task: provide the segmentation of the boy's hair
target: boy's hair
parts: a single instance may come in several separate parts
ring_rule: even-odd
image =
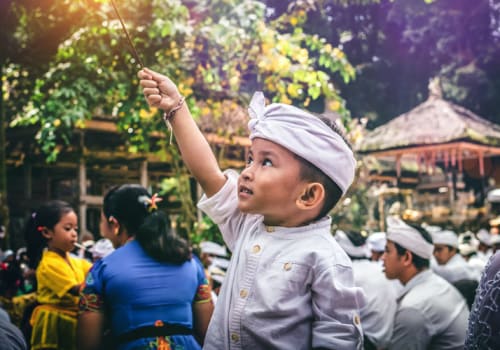
[[[322,171],[314,165],[305,159],[295,154],[295,158],[299,160],[300,166],[300,179],[312,182],[317,182],[322,184],[325,190],[325,199],[319,214],[314,220],[320,219],[328,214],[335,206],[342,197],[342,191],[338,185]],[[335,121],[325,116],[315,114],[315,116],[325,123],[330,129],[341,137],[349,148],[351,148],[349,143],[335,122]]]
[[[412,251],[412,262],[415,267],[419,271],[430,266],[430,260],[421,257],[417,255]],[[432,236],[428,232],[428,231],[421,227],[416,225],[408,224],[411,227],[419,232],[423,239],[427,242],[432,244]],[[399,256],[403,256],[407,250],[407,249],[399,245],[398,243],[394,242],[397,252]]]

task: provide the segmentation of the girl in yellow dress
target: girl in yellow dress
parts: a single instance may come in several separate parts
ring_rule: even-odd
[[[39,305],[34,309],[30,322],[32,326],[31,349],[76,349],[76,335],[78,294],[80,286],[84,281],[85,276],[91,266],[90,262],[69,255],[78,239],[77,230],[77,215],[68,203],[55,200],[42,205],[31,217],[26,227],[25,236],[31,266],[36,267],[37,291],[37,301]]]

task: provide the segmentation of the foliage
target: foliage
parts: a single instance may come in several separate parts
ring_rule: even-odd
[[[346,118],[349,114],[333,83],[333,79],[349,82],[354,76],[354,70],[340,49],[329,44],[318,35],[305,34],[301,28],[307,17],[307,9],[303,6],[295,6],[278,18],[268,21],[264,4],[258,1],[234,0],[183,2],[176,0],[126,0],[117,4],[142,61],[147,65],[170,76],[178,85],[196,118],[206,111],[197,106],[202,100],[215,119],[222,114],[226,99],[245,106],[254,90],[263,90],[271,100],[297,104],[304,107],[319,108],[325,98],[332,102],[330,106]],[[57,48],[44,52],[46,59],[35,74],[31,65],[11,54],[3,81],[8,91],[4,97],[9,107],[8,117],[11,127],[33,126],[38,129],[36,138],[48,161],[55,161],[63,148],[70,143],[74,132],[85,127],[85,121],[95,116],[114,117],[130,152],[145,152],[160,148],[172,153],[176,177],[175,195],[180,198],[182,209],[178,228],[189,231],[196,220],[190,194],[189,178],[174,149],[165,147],[165,139],[160,139],[160,144],[152,144],[149,137],[153,132],[163,132],[165,126],[154,109],[150,110],[139,92],[136,74],[139,67],[125,39],[123,31],[110,2],[102,0],[84,0],[76,1],[58,0],[36,6],[28,2],[13,3],[10,9],[18,20],[14,36],[23,37],[16,44],[28,47],[43,33],[43,26],[54,29],[64,23],[69,24],[50,45]]]
[[[500,54],[500,2],[496,0],[451,0],[429,1],[400,0],[360,1],[329,1],[320,1],[308,14],[308,20],[303,26],[305,32],[318,34],[345,52],[356,70],[356,80],[349,84],[339,83],[338,87],[347,102],[347,107],[355,117],[369,117],[368,127],[372,128],[386,122],[422,102],[427,97],[429,80],[437,76],[441,78],[445,98],[463,106],[492,121],[500,120],[500,105],[496,103],[500,90],[499,80]],[[275,16],[280,16],[287,8],[287,3],[276,0],[267,0],[268,5],[274,8]]]
[[[350,122],[350,112],[356,117],[367,117],[370,129],[411,108],[426,98],[429,78],[441,76],[445,97],[491,120],[500,118],[500,106],[496,101],[500,91],[500,39],[499,28],[500,8],[498,0],[421,0],[297,0],[291,1],[209,0],[124,0],[117,3],[139,54],[145,64],[170,76],[179,86],[196,118],[209,115],[216,120],[221,117],[228,104],[245,106],[254,90],[263,90],[272,101],[290,102],[315,111],[322,111],[326,100],[329,109],[339,112],[353,138],[360,128]],[[148,109],[137,87],[136,73],[138,66],[129,48],[117,18],[108,0],[60,0],[46,1],[13,0],[0,2],[0,62],[6,119],[12,127],[31,126],[38,130],[37,139],[48,160],[53,161],[75,131],[85,127],[85,120],[100,114],[116,119],[125,143],[131,152],[171,150],[162,138],[155,146],[148,137],[154,132],[163,132],[164,128],[157,111]],[[350,205],[337,208],[339,214],[361,220],[369,204],[361,203],[364,189],[361,185],[359,196],[352,192]],[[186,176],[179,166],[179,180]]]
[[[299,25],[303,23],[306,13],[299,9],[266,24],[265,6],[257,1],[217,1],[190,7],[177,0],[161,1],[141,1],[120,3],[122,13],[138,51],[146,64],[165,73],[178,83],[179,89],[187,98],[195,116],[202,112],[196,108],[196,101],[205,99],[215,118],[219,112],[224,98],[246,103],[252,90],[261,89],[274,101],[293,102],[306,107],[313,101],[325,98],[338,102],[334,105],[341,114],[348,116],[344,101],[338,96],[330,77],[337,72],[346,83],[354,77],[354,71],[342,51],[327,44],[318,36],[304,34]],[[81,27],[59,46],[56,57],[43,77],[37,79],[28,103],[19,108],[11,123],[12,127],[36,124],[39,128],[37,138],[49,161],[55,160],[62,145],[67,144],[74,128],[84,128],[84,121],[99,113],[117,118],[119,128],[125,136],[131,152],[150,150],[149,133],[165,128],[154,110],[149,111],[137,88],[138,83],[135,77],[138,66],[130,52],[122,30],[109,3],[95,0],[92,4],[92,13],[87,12]],[[15,66],[10,68],[15,75],[20,73]],[[292,27],[290,34],[284,31]]]

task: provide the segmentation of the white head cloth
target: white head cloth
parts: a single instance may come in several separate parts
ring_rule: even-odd
[[[370,257],[371,253],[368,248],[366,244],[364,244],[361,246],[355,246],[348,237],[346,233],[341,230],[337,230],[335,236],[336,240],[344,251],[351,257]]]
[[[490,245],[491,237],[489,231],[483,228],[479,230],[476,235],[478,240],[482,243],[489,246]]]
[[[500,235],[496,234],[492,234],[494,235],[491,235],[490,244],[491,246],[495,246],[500,244]]]
[[[468,255],[477,252],[477,248],[479,244],[479,241],[478,241],[473,233],[469,231],[463,233],[458,236],[458,249],[461,255]]]
[[[367,244],[370,249],[377,252],[384,252],[386,244],[386,233],[384,232],[375,232],[371,234],[370,234],[367,239]]]
[[[223,257],[227,256],[227,252],[226,247],[210,241],[205,241],[200,243],[201,252],[204,253],[217,256]]]
[[[458,237],[455,232],[454,232],[450,230],[444,230],[442,231],[436,232],[432,234],[432,236],[434,244],[438,244],[450,246],[456,248],[458,248]]]
[[[249,108],[249,114],[251,118],[248,125],[250,130],[250,139],[261,138],[268,140],[280,145],[311,163],[322,171],[339,186],[344,194],[354,180],[356,161],[352,152],[341,136],[329,128],[323,121],[309,113],[293,106],[277,103],[266,106],[263,92],[256,92],[253,96]]]
[[[432,235],[433,233],[437,232],[442,231],[442,228],[438,226],[432,225],[423,225],[425,224],[421,225],[424,229]]]
[[[104,258],[115,250],[113,246],[111,241],[108,239],[103,238],[103,239],[98,240],[95,244],[91,249],[92,255],[94,259]]]
[[[425,259],[430,259],[433,254],[434,248],[433,244],[426,241],[422,236],[418,230],[408,225],[400,219],[395,217],[387,217],[387,240],[397,243],[402,247]]]

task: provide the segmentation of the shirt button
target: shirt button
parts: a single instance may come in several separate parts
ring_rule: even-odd
[[[275,228],[271,226],[266,226],[265,228],[268,233],[273,233],[275,230]]]
[[[254,245],[252,248],[252,253],[256,254],[260,252],[261,248],[260,245],[256,244],[258,245]]]
[[[292,264],[289,262],[288,262],[283,265],[283,269],[286,271],[288,271],[292,269]]]
[[[239,341],[239,337],[238,334],[234,333],[231,334],[231,339],[233,342],[237,342]]]
[[[354,317],[354,323],[357,325],[361,324],[360,323],[360,319],[359,315],[356,314]]]
[[[240,297],[242,298],[246,298],[248,294],[248,291],[246,289],[242,289],[240,292]]]

